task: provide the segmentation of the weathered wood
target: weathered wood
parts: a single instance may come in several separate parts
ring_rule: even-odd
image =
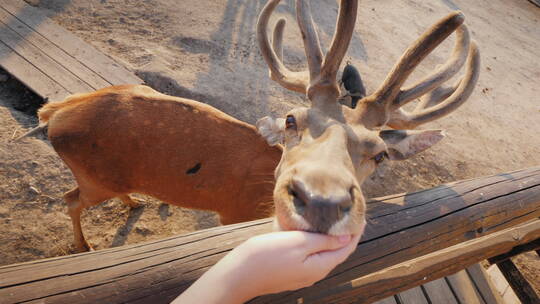
[[[396,304],[396,301],[394,297],[389,297],[387,298],[386,298],[382,300],[378,301],[372,304]]]
[[[432,282],[424,284],[424,288],[432,303],[458,303],[444,280],[432,281],[454,273],[462,269],[485,259],[495,252],[511,248],[517,244],[524,244],[540,236],[540,219],[536,221],[519,226],[506,229],[489,235],[428,254],[362,277],[345,284],[319,292],[314,292],[303,299],[309,303],[325,303],[338,300],[339,303],[370,303],[386,296],[392,295],[427,281]]]
[[[487,273],[480,264],[476,264],[465,269],[467,273],[471,278],[471,280],[480,294],[482,298],[486,304],[505,304],[500,294],[497,292],[495,287],[489,278]]]
[[[398,264],[466,241],[489,236],[497,232],[540,216],[540,168],[532,168],[514,172],[443,185],[433,189],[376,199],[368,205],[368,227],[355,253],[344,263],[336,268],[328,277],[311,287],[292,292],[260,297],[252,301],[259,303],[296,303],[298,298],[308,299],[308,295],[318,294],[323,298],[337,299],[334,288],[350,281]],[[175,297],[234,247],[251,236],[272,230],[271,219],[266,219],[242,224],[219,227],[151,242],[81,254],[0,267],[0,298],[7,303],[39,300],[57,303],[167,303]],[[487,258],[506,251],[525,239],[520,236],[509,245],[499,246],[488,252]]]
[[[535,240],[530,243],[519,246],[512,248],[509,252],[493,257],[489,259],[488,260],[490,264],[497,264],[503,261],[511,258],[515,256],[526,252],[535,250],[540,249],[540,238],[536,240]]]
[[[423,286],[426,293],[431,303],[450,304],[456,304],[458,303],[455,298],[448,284],[444,278],[440,278],[426,283]],[[380,283],[384,284],[383,282]],[[391,286],[386,286],[389,287]]]
[[[52,100],[61,100],[70,94],[66,89],[62,87],[48,76],[19,55],[13,52],[11,48],[0,41],[0,66],[9,71],[24,84],[36,93],[44,98],[48,98]]]
[[[529,283],[520,272],[514,264],[511,259],[507,259],[497,264],[500,270],[510,285],[512,289],[522,303],[540,303],[540,299],[532,287]]]
[[[23,57],[39,70],[47,74],[52,79],[59,83],[63,88],[72,93],[81,92],[83,93],[92,91],[93,89],[74,75],[66,68],[48,56],[35,46],[27,41],[24,37],[20,36],[17,32],[13,31],[7,24],[0,22],[0,26],[2,29],[0,32],[0,41],[1,41],[8,46],[16,53]]]
[[[104,78],[116,85],[129,83],[130,84],[141,83],[141,80],[122,66],[112,60],[71,33],[56,24],[37,9],[28,5],[22,1],[12,0],[0,0],[0,6],[47,39],[70,54],[75,58],[92,70]]]
[[[515,294],[513,290],[510,286],[508,282],[496,264],[483,270],[485,270],[489,277],[489,281],[492,282],[494,287],[497,292],[502,298],[504,304],[521,304],[521,302]]]
[[[470,279],[465,270],[462,270],[458,272],[445,278],[449,285],[454,295],[457,299],[459,303],[464,304],[480,304],[483,302],[479,299],[474,286]]]
[[[428,302],[420,286],[412,288],[411,288],[400,293],[396,295],[399,300],[400,304],[428,304]]]
[[[43,13],[19,0],[0,0],[0,24],[3,28],[0,32],[1,56],[0,65],[38,95],[53,101],[61,100],[74,93],[88,92],[113,85],[124,84],[139,84],[143,82],[140,78],[77,37],[54,23]]]
[[[24,39],[24,40],[33,45],[56,62],[61,65],[68,68],[70,72],[94,89],[98,89],[112,85],[103,78],[96,74],[66,52],[62,49],[58,47],[28,26],[12,15],[4,9],[0,7],[0,20],[6,29],[8,28],[20,35],[20,40]]]

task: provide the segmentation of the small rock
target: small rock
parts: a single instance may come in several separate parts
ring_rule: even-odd
[[[146,225],[140,224],[133,230],[137,233],[141,235],[146,236],[152,234],[152,231],[145,226]]]
[[[37,187],[32,186],[29,187],[29,192],[35,195],[38,195],[42,193],[36,188]]]

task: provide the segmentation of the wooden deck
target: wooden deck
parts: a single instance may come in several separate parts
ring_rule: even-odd
[[[479,263],[450,276],[432,281],[420,286],[414,288],[377,302],[374,304],[427,304],[431,303],[438,304],[519,304],[520,302],[512,291],[508,289],[508,284],[502,276],[498,277],[495,283]],[[502,290],[508,293],[503,296],[496,290]],[[495,286],[494,284],[502,284],[502,287]]]
[[[113,85],[126,84],[139,84],[144,82],[125,68],[66,30],[56,24],[37,9],[20,0],[0,0],[0,66],[6,70],[42,98],[47,98],[52,101],[61,100],[70,94],[87,92]]]

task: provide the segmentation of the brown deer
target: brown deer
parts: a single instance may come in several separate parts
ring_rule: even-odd
[[[474,42],[470,42],[468,30],[463,23],[465,17],[459,12],[451,13],[430,28],[408,48],[388,75],[382,85],[372,94],[361,99],[354,110],[337,103],[340,94],[336,78],[338,69],[347,50],[355,26],[357,11],[357,0],[341,0],[335,34],[328,52],[323,56],[310,11],[310,1],[296,0],[296,17],[300,29],[308,64],[308,71],[294,72],[286,68],[282,61],[282,39],[285,20],[279,20],[274,28],[272,46],[269,40],[267,32],[270,15],[281,0],[270,0],[260,14],[257,26],[258,42],[264,58],[269,68],[271,78],[287,89],[307,95],[312,105],[308,108],[297,108],[290,111],[284,119],[263,118],[256,123],[259,131],[271,145],[283,143],[283,153],[275,174],[274,200],[277,225],[284,230],[306,230],[336,235],[362,233],[365,223],[365,202],[360,186],[384,159],[402,160],[428,148],[444,136],[441,130],[406,130],[442,117],[453,111],[466,101],[472,92],[478,78],[480,59],[478,50]],[[400,88],[417,65],[438,45],[456,30],[457,37],[453,53],[447,62],[421,81],[407,88]],[[465,63],[466,67],[465,74],[457,84],[450,88],[440,86],[459,71]],[[404,111],[401,107],[421,96],[422,100],[413,112]]]
[[[281,146],[269,147],[253,126],[238,120],[210,106],[195,101],[162,94],[146,86],[136,85],[108,87],[92,93],[74,95],[61,102],[50,102],[39,110],[40,126],[21,137],[47,129],[48,137],[55,150],[72,171],[78,186],[64,195],[73,226],[76,248],[80,251],[90,250],[91,246],[85,241],[80,222],[80,214],[83,209],[117,197],[130,207],[139,206],[127,195],[131,193],[147,194],[168,203],[184,207],[216,211],[223,225],[272,216],[273,171],[281,156]]]

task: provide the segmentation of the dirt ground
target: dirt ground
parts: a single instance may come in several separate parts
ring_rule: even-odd
[[[427,188],[443,183],[540,165],[540,88],[540,10],[527,0],[429,1],[361,1],[356,28],[347,57],[361,71],[368,93],[375,90],[406,47],[427,27],[452,10],[459,9],[464,12],[473,38],[478,43],[482,59],[482,68],[479,82],[468,102],[450,116],[422,127],[447,130],[448,137],[431,149],[408,161],[384,164],[363,186],[368,197]],[[268,78],[267,69],[259,53],[254,30],[257,16],[266,0],[191,1],[157,0],[138,1],[118,0],[33,0],[28,2],[40,8],[58,23],[134,71],[151,86],[163,92],[205,102],[249,123],[267,115],[282,115],[294,106],[307,105],[305,98],[285,90]],[[39,100],[4,72],[0,74],[0,209],[0,265],[72,253],[71,223],[61,196],[75,185],[71,174],[46,141],[32,138],[18,144],[7,142],[13,135],[36,124],[32,102]],[[139,242],[218,225],[217,216],[206,212],[189,210],[163,204],[151,198],[138,197],[145,202],[143,208],[130,211],[118,201],[109,201],[83,213],[83,228],[88,240],[97,249]],[[276,15],[287,19],[284,51],[286,64],[294,68],[305,68],[305,61],[294,17],[293,1],[284,0]],[[336,0],[323,0],[314,14],[323,48],[328,48],[333,33],[337,11]],[[451,37],[423,62],[411,78],[411,82],[420,78],[446,59],[454,42]],[[539,286],[540,258],[530,255],[519,264]]]

